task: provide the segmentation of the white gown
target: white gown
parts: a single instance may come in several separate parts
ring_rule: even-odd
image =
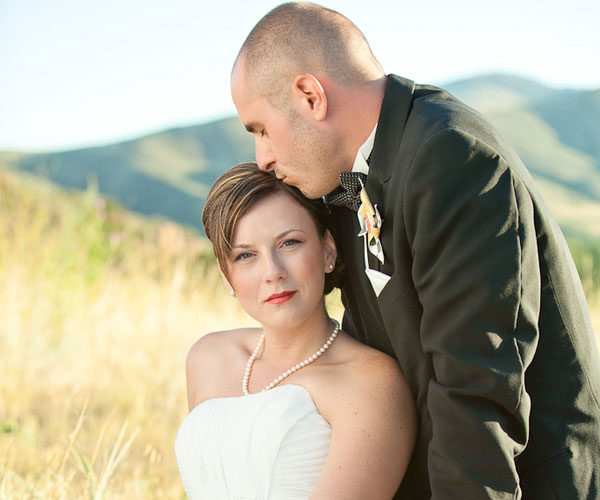
[[[286,384],[267,391],[238,397],[217,398],[206,400],[193,409],[181,425],[175,443],[175,453],[184,488],[190,500],[308,500],[325,462],[331,435],[331,428],[318,411],[308,391],[300,385]]]

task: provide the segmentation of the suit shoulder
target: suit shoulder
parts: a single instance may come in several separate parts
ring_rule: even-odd
[[[479,112],[458,99],[446,90],[429,86],[421,86],[415,92],[412,109],[406,126],[419,128],[425,136],[431,136],[444,130],[464,131],[472,135],[496,135],[495,129],[487,119]]]

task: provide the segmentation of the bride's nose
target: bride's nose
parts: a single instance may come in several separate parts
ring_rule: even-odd
[[[287,272],[285,268],[284,264],[280,258],[275,254],[274,255],[270,255],[265,258],[264,269],[264,278],[266,282],[273,282],[281,280],[287,278]]]

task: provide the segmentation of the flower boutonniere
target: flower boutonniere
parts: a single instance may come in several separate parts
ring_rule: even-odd
[[[361,204],[357,212],[357,214],[361,229],[358,236],[366,236],[369,250],[374,255],[375,255],[382,264],[384,263],[384,255],[381,243],[379,238],[382,225],[382,220],[376,205],[372,204],[369,198],[363,183],[361,182],[361,189],[360,194]]]

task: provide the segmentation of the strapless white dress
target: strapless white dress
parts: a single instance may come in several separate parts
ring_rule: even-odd
[[[180,426],[175,443],[175,453],[184,488],[190,500],[308,500],[325,462],[331,435],[331,428],[318,411],[308,391],[300,385],[286,384],[267,391],[238,397],[217,398],[206,400],[193,409]]]

